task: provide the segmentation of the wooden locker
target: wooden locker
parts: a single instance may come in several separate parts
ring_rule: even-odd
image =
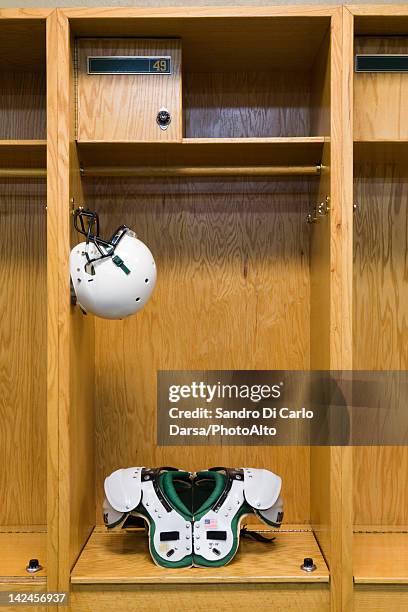
[[[182,137],[181,96],[181,44],[179,40],[163,39],[138,39],[134,38],[120,39],[80,39],[76,40],[77,86],[77,138],[78,142],[93,141],[180,141]],[[142,74],[89,74],[88,58],[116,57],[125,58],[130,56],[171,58],[171,74],[162,74],[160,65],[156,68],[157,59],[149,68],[150,73]],[[161,109],[167,109],[171,117],[170,123],[166,129],[161,129],[157,121],[157,115]]]

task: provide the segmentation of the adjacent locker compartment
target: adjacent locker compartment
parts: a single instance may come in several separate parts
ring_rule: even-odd
[[[358,72],[354,56],[354,225],[353,358],[355,370],[388,371],[408,369],[408,331],[407,318],[408,296],[408,269],[407,265],[408,235],[407,225],[408,157],[406,120],[408,87],[408,75],[405,64],[408,58],[408,12],[388,7],[377,14],[374,8],[364,16],[357,11],[354,17],[354,54],[363,54],[362,66],[367,63],[372,72]],[[354,447],[354,556],[355,610],[405,610],[408,605],[408,512],[408,449],[406,445]]]
[[[34,14],[29,18],[7,18],[7,10],[0,17],[0,273],[1,279],[0,302],[0,484],[0,581],[2,590],[46,590],[47,560],[46,555],[47,507],[47,334],[46,229],[46,19]],[[28,573],[29,560],[37,559],[42,569]],[[30,569],[35,570],[36,563],[32,560]]]

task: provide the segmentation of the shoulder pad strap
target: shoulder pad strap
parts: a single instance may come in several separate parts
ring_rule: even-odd
[[[134,510],[139,504],[142,494],[142,484],[141,479],[142,467],[131,467],[133,468],[121,469],[114,472],[105,479],[104,487],[107,500],[114,509],[120,512],[128,512]]]
[[[247,502],[256,510],[265,510],[271,508],[279,497],[282,482],[280,477],[270,471],[265,469],[247,468],[243,468],[244,472],[244,495]]]

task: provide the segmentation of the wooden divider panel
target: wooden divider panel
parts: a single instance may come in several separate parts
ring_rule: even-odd
[[[44,180],[3,180],[0,185],[0,275],[2,282],[0,301],[1,340],[0,345],[0,490],[0,525],[46,524],[46,374],[47,370],[46,351],[46,193]]]

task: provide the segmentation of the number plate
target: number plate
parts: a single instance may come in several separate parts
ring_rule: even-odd
[[[387,54],[373,54],[371,55],[357,54],[355,58],[355,72],[392,72],[397,73],[408,72],[408,54],[401,54],[397,55]]]
[[[111,74],[125,74],[129,75],[136,74],[154,74],[169,75],[172,73],[171,56],[88,56],[88,74]]]

